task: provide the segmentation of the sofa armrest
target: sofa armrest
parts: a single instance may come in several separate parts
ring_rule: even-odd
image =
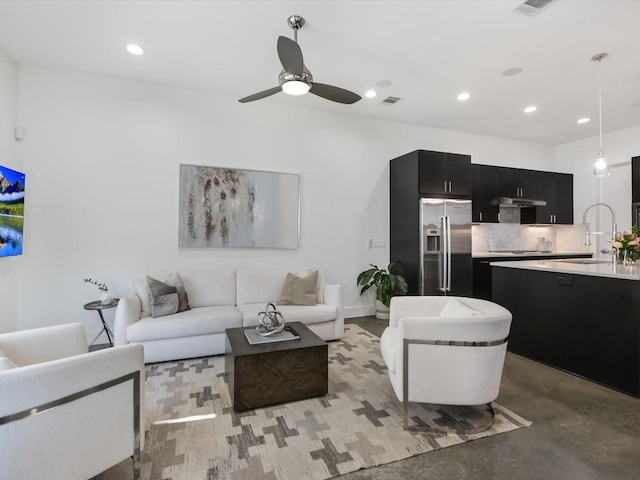
[[[337,309],[338,315],[335,321],[335,339],[341,339],[344,335],[344,309],[341,289],[341,285],[325,285],[324,290],[324,303],[327,305],[333,306]]]
[[[0,373],[0,446],[0,462],[8,471],[8,478],[89,478],[135,453],[136,440],[134,425],[136,418],[140,423],[138,438],[142,449],[144,438],[144,415],[137,415],[144,410],[144,372],[143,347],[139,345],[128,345],[12,369]],[[136,389],[136,376],[140,383]],[[26,457],[24,451],[31,451]],[[41,433],[50,432],[50,436]]]
[[[114,321],[114,346],[126,345],[128,342],[126,332],[129,325],[131,325],[139,320],[141,315],[141,302],[138,295],[131,295],[120,299],[117,306]]]
[[[87,353],[88,349],[85,326],[81,323],[72,323],[61,325],[13,332],[0,335],[0,350],[17,365],[21,367]]]

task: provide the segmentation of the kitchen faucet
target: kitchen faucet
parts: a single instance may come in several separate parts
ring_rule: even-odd
[[[590,247],[591,243],[590,234],[597,235],[611,233],[612,237],[612,241],[615,241],[616,236],[617,232],[617,227],[615,218],[615,214],[612,208],[606,203],[599,202],[593,204],[586,209],[583,214],[582,223],[583,228],[586,230],[585,245]],[[586,217],[589,210],[598,206],[603,206],[609,209],[611,214],[612,220],[611,232],[591,232],[587,223],[586,222]],[[612,247],[611,251],[604,249],[601,250],[601,253],[612,253],[612,261],[615,265],[615,252]]]

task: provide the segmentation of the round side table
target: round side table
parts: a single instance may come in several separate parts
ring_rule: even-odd
[[[94,310],[98,312],[101,321],[103,326],[102,330],[98,334],[91,343],[90,345],[91,347],[104,331],[106,333],[109,341],[110,346],[113,346],[113,334],[105,320],[102,313],[102,310],[113,308],[117,306],[119,298],[114,298],[109,304],[103,305],[100,300],[93,301],[86,304],[82,307],[86,310]]]

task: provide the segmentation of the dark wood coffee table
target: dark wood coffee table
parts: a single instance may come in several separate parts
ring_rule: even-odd
[[[251,329],[256,327],[245,327],[226,329],[226,341],[225,372],[234,410],[239,411],[324,395],[328,390],[328,345],[307,327],[299,322],[286,323],[297,331],[301,338],[296,340],[250,346],[244,334],[244,329]]]

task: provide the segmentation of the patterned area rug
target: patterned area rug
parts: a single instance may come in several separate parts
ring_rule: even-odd
[[[322,397],[253,410],[237,414],[232,409],[224,374],[224,356],[146,365],[146,409],[147,441],[143,455],[142,478],[147,480],[212,479],[324,479],[361,469],[400,460],[414,455],[521,428],[532,424],[494,402],[496,421],[492,429],[472,435],[408,433],[402,429],[402,406],[394,394],[380,353],[379,338],[355,325],[346,325],[344,341],[329,342],[329,393]],[[414,421],[454,428],[477,426],[486,420],[482,412],[471,407],[418,406],[411,414]]]

